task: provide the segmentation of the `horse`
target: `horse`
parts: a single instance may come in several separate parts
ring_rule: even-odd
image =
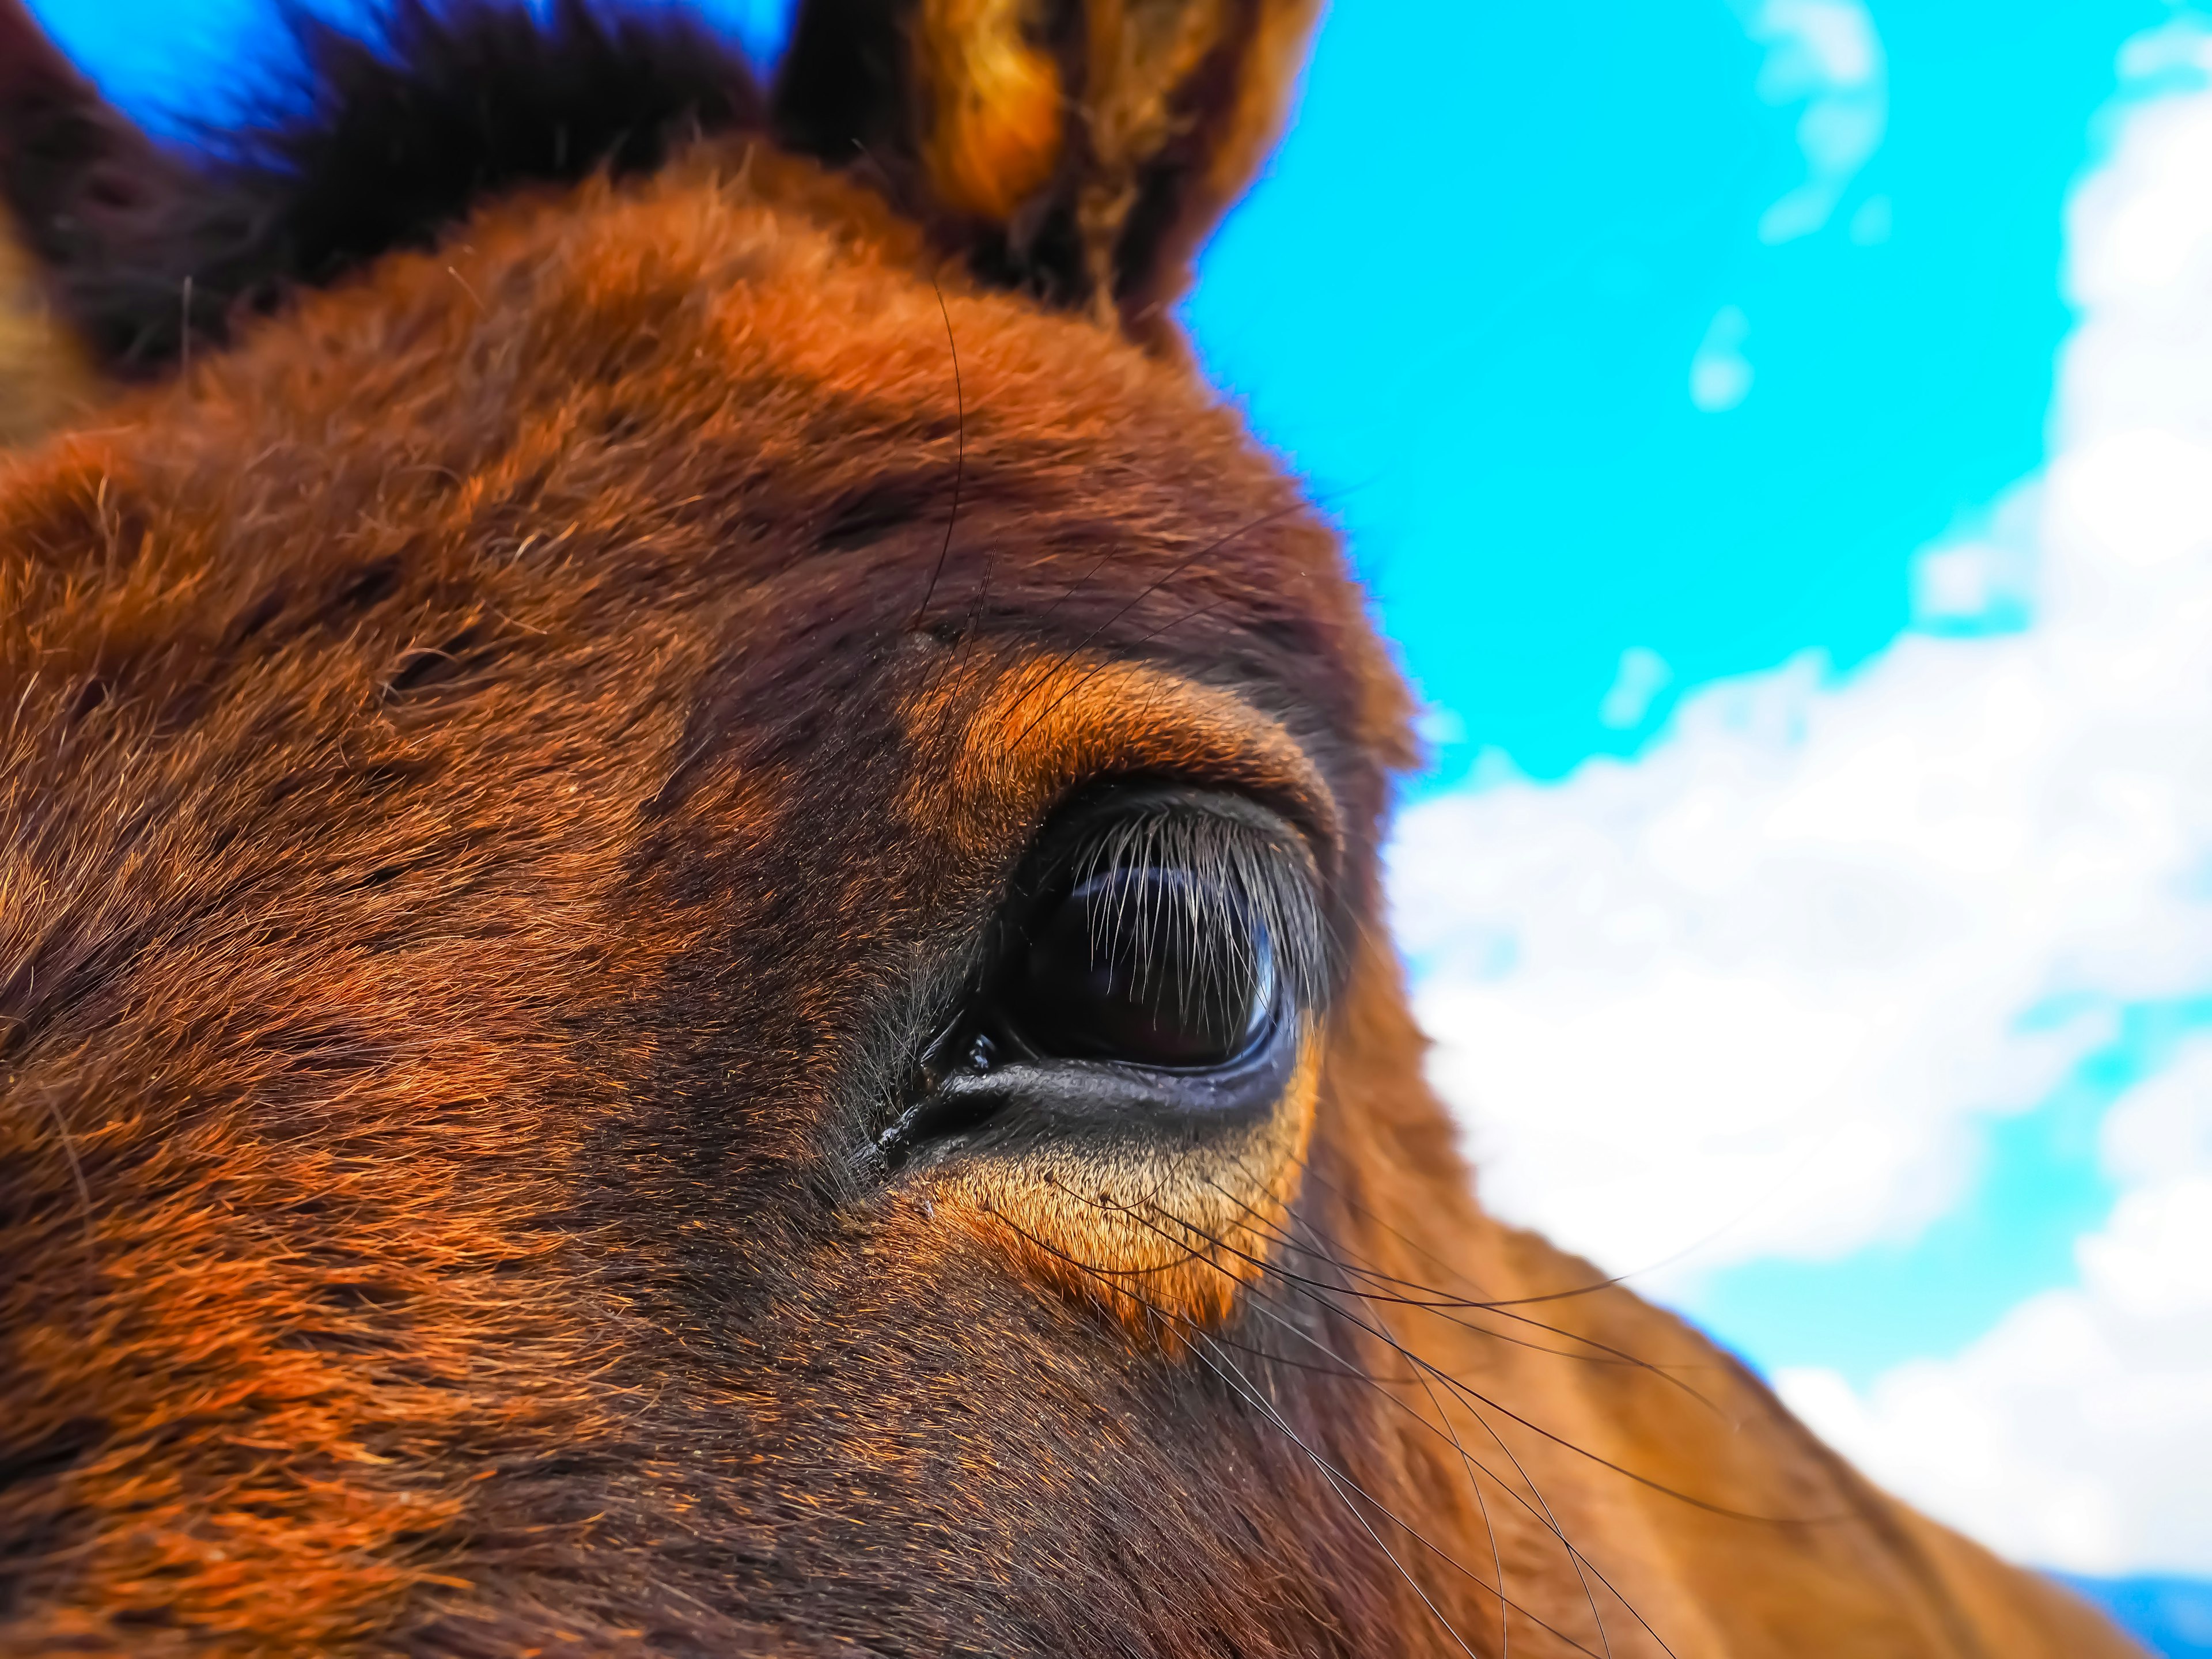
[[[1408,702],[1325,516],[1200,380],[1173,316],[1197,246],[1261,167],[1284,120],[1319,0],[806,0],[772,84],[699,21],[592,1],[396,0],[354,29],[295,12],[298,73],[235,89],[236,121],[185,149],[151,140],[0,0],[0,196],[9,220],[0,562],[0,1650],[9,1654],[831,1656],[2118,1656],[2137,1651],[2083,1604],[1887,1497],[1820,1443],[1730,1354],[1586,1264],[1486,1215],[1423,1066],[1377,878],[1394,780],[1418,763]]]

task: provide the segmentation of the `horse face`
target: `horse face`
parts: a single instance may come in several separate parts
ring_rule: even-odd
[[[477,203],[427,251],[379,252],[319,293],[290,271],[179,299],[174,343],[82,269],[59,285],[116,372],[156,380],[17,467],[5,496],[7,1195],[11,1536],[37,1540],[14,1589],[25,1638],[332,1648],[379,1632],[416,1648],[823,1651],[1311,1651],[1350,1644],[1391,1599],[1317,1466],[1279,1455],[1278,1416],[1322,1447],[1338,1426],[1304,1399],[1261,1393],[1246,1334],[1222,1348],[1242,1288],[1297,1225],[1350,980],[1388,970],[1374,951],[1374,840],[1401,705],[1327,532],[1186,371],[1115,329],[977,279],[1005,236],[946,244],[778,144],[724,61],[732,123],[650,168]],[[285,175],[239,167],[131,202],[141,263]],[[481,36],[422,25],[416,53],[452,53]]]

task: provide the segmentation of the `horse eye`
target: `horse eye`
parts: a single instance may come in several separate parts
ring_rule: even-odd
[[[1220,1066],[1243,1052],[1267,1025],[1277,1003],[1273,946],[1264,922],[1236,891],[1182,869],[1135,866],[1113,868],[1085,878],[1041,906],[1015,955],[1006,1002],[1023,1035],[1041,1052],[1055,1057],[1116,1060],[1152,1067],[1188,1069]]]

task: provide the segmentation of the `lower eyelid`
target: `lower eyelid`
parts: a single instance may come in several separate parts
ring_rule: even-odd
[[[1133,1342],[1175,1350],[1194,1331],[1218,1326],[1234,1310],[1239,1290],[1273,1249],[1297,1194],[1319,1093],[1321,1033],[1316,1020],[1303,1015],[1290,1024],[1265,1103],[1200,1136],[1159,1133],[1098,1142],[1068,1137],[1041,1137],[922,1172],[942,1223],[966,1228],[1027,1276],[1118,1318]]]
[[[982,1068],[958,1064],[959,1042],[942,1043],[941,1069],[924,1073],[915,1097],[877,1140],[876,1152],[892,1170],[1004,1156],[1009,1150],[1043,1144],[1103,1144],[1137,1139],[1161,1145],[1188,1145],[1193,1138],[1245,1130],[1273,1115],[1304,1058],[1316,1026],[1313,1015],[1278,1000],[1273,1017],[1254,1041],[1222,1065],[1180,1070],[1145,1066],[1113,1060],[1055,1057],[1015,1048],[999,1053]]]

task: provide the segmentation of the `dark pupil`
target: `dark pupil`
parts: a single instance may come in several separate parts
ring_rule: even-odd
[[[1233,895],[1182,871],[1139,867],[1114,869],[1085,879],[1041,913],[1020,963],[1014,1000],[1025,1036],[1049,1054],[1066,1057],[1115,1059],[1165,1068],[1218,1066],[1238,1054],[1269,1015],[1273,1000],[1273,965],[1266,929]]]

